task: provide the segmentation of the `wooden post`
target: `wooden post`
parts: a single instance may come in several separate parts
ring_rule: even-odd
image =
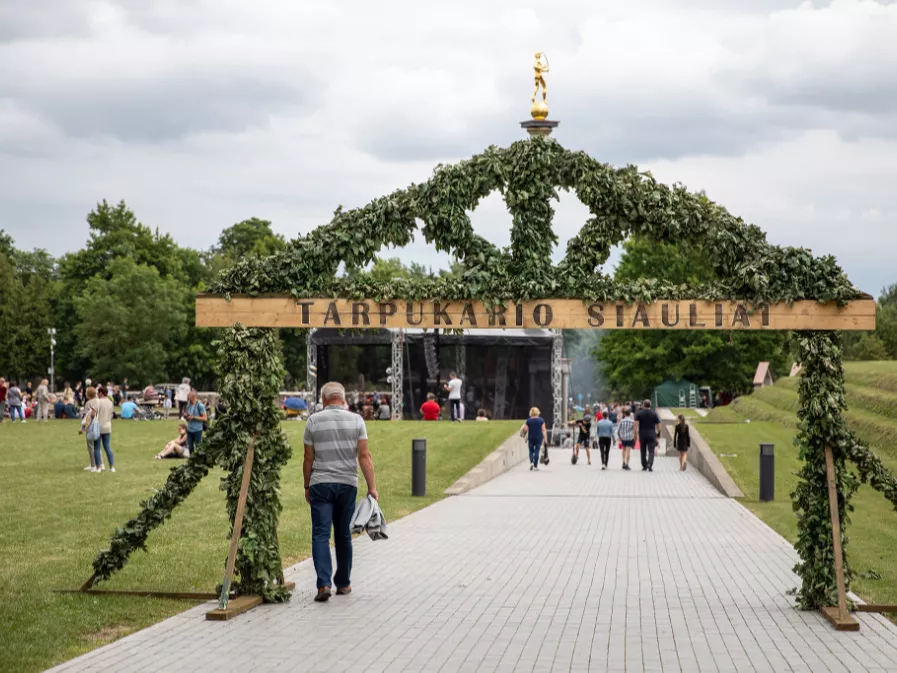
[[[230,548],[226,565],[226,570],[219,601],[219,609],[223,610],[227,608],[230,586],[233,576],[238,545],[242,534],[242,525],[245,507],[254,459],[254,445],[257,438],[253,438],[249,445],[247,452],[234,522]]]
[[[832,448],[826,445],[825,453],[828,493],[832,528],[834,557],[838,604],[836,608],[822,608],[823,615],[835,626],[836,630],[852,631],[859,630],[859,624],[847,610],[846,595],[840,525],[836,484]]]

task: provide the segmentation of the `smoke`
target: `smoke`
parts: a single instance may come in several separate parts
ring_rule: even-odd
[[[608,391],[599,366],[595,359],[594,352],[606,330],[564,330],[565,355],[571,362],[569,395],[573,397],[575,402],[584,404],[605,398]]]

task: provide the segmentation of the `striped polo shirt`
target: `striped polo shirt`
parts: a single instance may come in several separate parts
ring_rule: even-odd
[[[618,435],[621,441],[632,441],[634,438],[634,422],[631,416],[627,416],[622,419],[619,424]]]
[[[361,416],[350,412],[338,405],[332,405],[310,416],[306,425],[303,442],[314,447],[314,459],[310,485],[332,483],[344,484],[357,487],[358,481],[357,445],[359,440],[367,439],[366,426]]]

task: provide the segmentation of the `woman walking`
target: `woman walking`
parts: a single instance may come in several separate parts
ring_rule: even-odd
[[[597,430],[598,442],[602,466],[602,470],[606,470],[608,466],[610,450],[614,432],[614,425],[609,419],[609,415],[608,411],[603,411],[600,419],[597,424]]]
[[[680,471],[687,470],[687,452],[690,447],[690,436],[689,427],[686,423],[685,419],[683,415],[679,415],[677,424],[674,433],[674,445],[679,452]]]
[[[572,457],[571,462],[575,465],[578,460],[580,447],[584,447],[587,455],[588,464],[591,465],[590,444],[590,432],[592,423],[590,406],[586,406],[581,419],[577,421],[578,431],[578,435],[574,449],[574,453]]]
[[[114,458],[111,446],[111,437],[113,410],[113,405],[108,396],[108,390],[101,385],[96,388],[96,397],[88,400],[86,408],[94,411],[99,422],[100,436],[93,442],[94,464],[94,472],[98,473],[104,471],[101,454],[101,445],[105,452],[110,472],[115,473]],[[88,388],[88,398],[90,395],[90,388]]]
[[[538,471],[538,466],[540,450],[543,445],[547,446],[547,440],[545,431],[545,421],[540,415],[540,410],[536,407],[532,407],[529,413],[530,418],[525,423],[527,441],[529,447],[530,471]]]

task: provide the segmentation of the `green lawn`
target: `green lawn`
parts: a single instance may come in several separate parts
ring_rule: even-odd
[[[671,408],[670,411],[676,416],[682,415],[687,419],[695,419],[700,418],[700,416],[695,409],[689,408]]]
[[[743,397],[732,405],[715,409],[705,423],[698,421],[697,427],[746,496],[742,503],[779,533],[792,542],[796,539],[796,519],[790,495],[795,485],[800,464],[793,441],[796,433],[797,379],[782,379],[773,386]],[[854,570],[861,573],[872,569],[882,576],[878,581],[856,577],[852,589],[869,602],[897,603],[897,514],[883,496],[868,486],[862,486],[852,501],[856,510],[850,514],[848,554]],[[897,423],[891,413],[897,396],[888,392],[897,367],[878,368],[866,363],[847,363],[846,371],[849,410],[846,415],[849,424],[859,435],[868,441],[891,469],[897,468],[897,449],[893,441],[897,433]],[[759,445],[762,441],[775,443],[776,478],[774,503],[758,502],[759,478]],[[714,424],[713,421],[729,421],[729,424]]]
[[[138,503],[164,482],[169,469],[179,461],[153,461],[152,457],[176,432],[175,423],[114,421],[113,444],[118,472],[95,474],[81,470],[88,462],[84,441],[77,433],[77,421],[52,421],[48,424],[0,425],[0,616],[0,671],[39,671],[190,607],[186,601],[56,594],[51,589],[79,587],[91,574],[91,562],[97,551],[108,543],[111,533],[138,511]],[[519,428],[519,421],[457,424],[409,422],[368,424],[381,504],[388,519],[393,520],[441,499],[443,491]],[[173,591],[212,591],[222,578],[227,546],[227,524],[223,496],[217,489],[221,471],[215,470],[175,513],[169,522],[149,536],[148,553],[136,553],[123,571],[99,588],[146,589]],[[302,489],[301,458],[302,423],[288,422],[283,424],[294,445],[294,456],[283,473],[283,514],[278,532],[286,564],[310,556],[310,520]],[[410,497],[411,439],[427,438],[427,498]]]

